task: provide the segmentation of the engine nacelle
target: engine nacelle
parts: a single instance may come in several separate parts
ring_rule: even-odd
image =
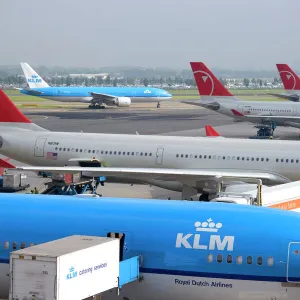
[[[119,107],[129,107],[131,104],[131,99],[128,97],[118,97],[115,101],[115,105],[117,105]]]

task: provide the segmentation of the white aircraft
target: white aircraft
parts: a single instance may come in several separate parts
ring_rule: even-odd
[[[199,92],[201,96],[201,100],[193,101],[181,101],[184,103],[200,106],[234,118],[240,121],[244,121],[261,124],[265,124],[265,127],[259,128],[257,135],[259,136],[272,135],[276,126],[287,126],[300,128],[300,107],[298,103],[291,102],[265,101],[242,101],[230,93],[206,66],[203,62],[192,62],[191,65]],[[268,134],[265,134],[266,130]]]
[[[277,68],[286,92],[285,94],[267,93],[269,94],[276,97],[288,100],[295,102],[299,102],[300,96],[300,79],[294,71],[286,64],[276,64]]]
[[[262,179],[264,184],[269,185],[284,183],[300,179],[299,167],[300,163],[300,142],[295,141],[243,140],[239,139],[179,137],[170,136],[80,133],[62,132],[52,132],[40,127],[33,123],[17,109],[4,92],[0,90],[0,153],[16,160],[34,166],[30,167],[17,167],[21,170],[34,171],[45,171],[59,173],[76,173],[82,171],[91,176],[113,176],[122,181],[131,180],[154,185],[171,190],[182,192],[182,197],[188,200],[192,196],[205,191],[209,193],[217,187],[216,179],[223,176],[246,181],[249,177]]]

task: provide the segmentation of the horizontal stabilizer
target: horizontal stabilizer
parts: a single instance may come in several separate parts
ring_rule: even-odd
[[[295,94],[291,95],[284,94],[266,93],[269,95],[280,98],[281,99],[283,99],[295,102],[299,102],[299,97],[300,99],[299,95]]]

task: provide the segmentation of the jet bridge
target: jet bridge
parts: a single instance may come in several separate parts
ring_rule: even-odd
[[[72,236],[27,248],[12,252],[10,255],[10,285],[9,300],[21,299],[62,300],[66,299],[79,300],[98,295],[106,291],[115,291],[118,296],[119,292],[123,285],[139,279],[140,256],[136,256],[120,261],[120,251],[124,250],[120,247],[120,240],[116,238],[74,235]]]

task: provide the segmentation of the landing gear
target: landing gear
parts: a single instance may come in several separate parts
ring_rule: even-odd
[[[105,109],[105,106],[97,104],[92,104],[87,107],[90,109]]]
[[[207,193],[204,192],[200,195],[199,200],[199,201],[203,201],[208,202],[209,200],[209,193]]]
[[[157,108],[160,108],[160,102],[157,103]]]

